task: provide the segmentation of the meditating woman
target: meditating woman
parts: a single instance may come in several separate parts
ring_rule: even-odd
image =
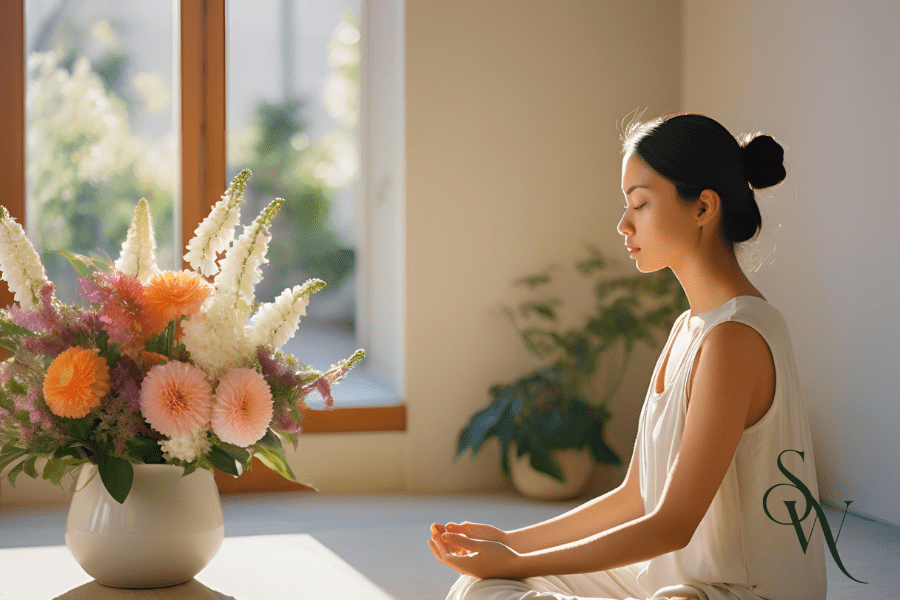
[[[623,484],[612,491],[549,521],[511,531],[474,523],[433,524],[429,544],[436,558],[462,574],[449,592],[448,600],[616,599],[779,600],[826,600],[826,578],[823,533],[810,502],[818,499],[813,445],[787,326],[782,315],[746,277],[735,255],[735,245],[757,236],[762,222],[754,190],[777,185],[785,178],[782,147],[769,135],[748,135],[738,140],[716,121],[701,114],[683,113],[631,125],[624,136],[622,183],[627,206],[617,228],[640,272],[673,269],[692,307],[677,318],[653,374],[640,416],[633,456]]]

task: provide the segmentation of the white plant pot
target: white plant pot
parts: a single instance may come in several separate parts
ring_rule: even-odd
[[[518,458],[515,442],[511,442],[509,448],[510,473],[515,488],[526,497],[539,500],[564,500],[576,497],[584,490],[591,474],[593,463],[589,448],[578,449],[554,450],[554,456],[561,466],[566,480],[562,482],[531,467],[529,453]]]
[[[200,469],[183,478],[183,468],[172,465],[134,465],[134,481],[130,492],[123,505],[113,499],[105,489],[95,465],[86,463],[80,473],[69,511],[65,538],[67,546],[80,566],[102,585],[119,588],[156,588],[177,585],[190,580],[208,564],[220,548],[224,537],[224,523],[219,494],[212,474],[207,469]]]

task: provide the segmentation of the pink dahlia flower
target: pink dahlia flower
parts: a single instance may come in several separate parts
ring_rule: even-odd
[[[166,364],[153,366],[146,375],[141,385],[140,402],[141,411],[148,423],[159,432],[170,437],[182,437],[196,432],[209,425],[212,406],[212,389],[203,371],[187,363],[174,361]]]
[[[222,441],[243,447],[250,446],[264,436],[273,416],[273,401],[271,391],[263,376],[255,370],[244,368],[236,368],[225,374],[220,380],[216,390],[211,419],[212,430]]]

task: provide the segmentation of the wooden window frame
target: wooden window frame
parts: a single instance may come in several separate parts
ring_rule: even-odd
[[[181,241],[190,239],[199,223],[219,198],[227,185],[226,170],[226,63],[225,0],[183,0],[180,4],[181,82],[181,186]],[[25,170],[25,0],[0,0],[0,114],[4,115],[0,122],[0,188],[3,192],[2,203],[24,228],[26,191]],[[402,405],[386,407],[338,408],[331,410],[305,410],[304,433],[406,431],[406,406]],[[251,477],[254,471],[262,476],[268,469],[255,469],[241,477],[243,482],[228,491],[243,491],[267,489],[296,489],[296,486],[284,486],[282,478]],[[5,282],[0,281],[0,306],[7,306],[14,301]],[[255,487],[251,480],[260,480]]]

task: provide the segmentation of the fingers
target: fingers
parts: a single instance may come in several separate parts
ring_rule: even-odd
[[[435,522],[431,527],[431,535],[435,543],[443,554],[447,554],[451,553],[451,550],[441,536],[446,532],[445,526]]]
[[[478,540],[474,540],[464,535],[447,532],[442,535],[441,538],[445,543],[462,549],[466,551],[477,551],[480,546],[480,542]]]
[[[434,540],[429,540],[429,546],[437,560],[443,562],[443,557]]]

